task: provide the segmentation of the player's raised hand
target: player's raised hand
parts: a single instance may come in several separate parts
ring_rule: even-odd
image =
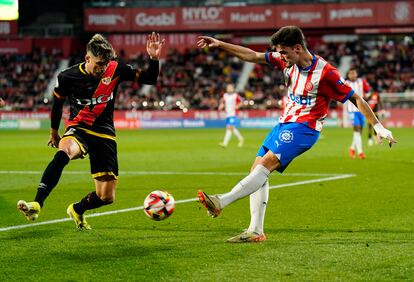
[[[201,48],[203,48],[207,46],[210,47],[219,47],[219,40],[216,39],[212,37],[206,36],[199,36],[198,39],[197,46]]]
[[[52,129],[50,132],[50,137],[48,142],[48,146],[50,146],[54,148],[58,148],[61,138],[57,130]]]
[[[165,39],[161,39],[159,33],[152,32],[152,33],[148,35],[146,47],[148,53],[151,59],[155,59],[157,60],[160,58],[163,44],[165,43]]]
[[[380,144],[382,144],[382,143],[384,139],[388,140],[390,148],[392,145],[393,144],[398,142],[393,138],[392,133],[391,131],[385,128],[379,123],[378,123],[374,125],[374,129],[376,133]]]

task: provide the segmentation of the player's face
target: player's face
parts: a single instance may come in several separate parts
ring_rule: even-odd
[[[286,67],[290,67],[298,63],[299,59],[300,49],[300,45],[298,44],[293,47],[290,47],[282,45],[277,45],[275,50],[281,54],[281,59],[286,63]]]
[[[86,71],[90,74],[97,78],[101,78],[106,70],[107,67],[109,62],[107,62],[98,57],[96,57],[92,54],[88,52],[86,56],[85,55],[86,67]]]
[[[354,81],[357,79],[357,72],[354,70],[350,70],[348,74],[348,76],[349,80]]]
[[[227,85],[226,90],[226,92],[231,93],[234,91],[234,86],[232,84],[228,84],[230,85]]]

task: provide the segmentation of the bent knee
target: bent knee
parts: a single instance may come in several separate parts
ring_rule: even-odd
[[[115,200],[115,195],[103,195],[99,196],[102,201],[106,203],[104,204],[112,204]]]

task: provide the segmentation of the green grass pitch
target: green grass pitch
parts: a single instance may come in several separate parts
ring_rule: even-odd
[[[77,232],[72,221],[49,223],[67,217],[66,208],[72,202],[77,201],[94,188],[90,174],[88,159],[72,161],[66,168],[60,182],[47,200],[38,221],[48,223],[43,225],[30,225],[16,209],[18,199],[33,200],[42,172],[56,151],[46,146],[48,131],[0,131],[0,138],[0,281],[247,281],[304,280],[327,281],[365,281],[414,280],[414,129],[394,129],[393,133],[399,142],[391,149],[386,145],[365,148],[367,160],[350,160],[347,151],[352,135],[351,129],[339,129],[325,128],[323,138],[309,151],[295,160],[283,175],[272,173],[269,185],[279,187],[270,191],[265,224],[266,242],[251,244],[231,244],[224,242],[228,237],[238,234],[249,225],[249,203],[247,197],[226,208],[220,217],[211,219],[195,200],[177,204],[173,216],[162,222],[150,221],[141,210],[95,216],[88,219],[93,229],[89,232]],[[230,190],[249,170],[257,151],[268,130],[241,130],[246,139],[245,146],[239,149],[234,138],[227,150],[217,146],[224,134],[224,129],[194,130],[162,130],[118,131],[118,142],[120,175],[115,204],[97,209],[94,213],[121,210],[142,206],[145,196],[152,190],[167,189],[178,201],[195,198],[197,190],[201,188],[210,193],[221,193]]]

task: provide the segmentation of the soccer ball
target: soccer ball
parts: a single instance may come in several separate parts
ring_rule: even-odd
[[[156,221],[164,220],[172,214],[174,210],[175,206],[175,201],[172,195],[165,191],[156,190],[152,192],[148,195],[144,201],[144,211],[147,216],[152,219]]]

